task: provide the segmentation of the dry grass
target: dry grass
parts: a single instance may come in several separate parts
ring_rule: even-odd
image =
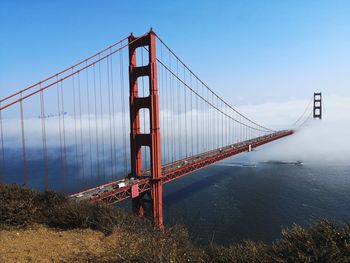
[[[66,231],[50,229],[40,225],[26,229],[8,230],[2,230],[0,237],[0,262],[70,262],[71,258],[79,259],[78,262],[82,262],[86,261],[83,257],[79,257],[80,254],[84,254],[88,251],[90,255],[96,256],[104,250],[108,244],[108,242],[104,242],[104,234],[100,232],[91,230],[83,230],[79,229]]]
[[[38,224],[26,229],[6,230],[0,230],[0,262],[191,262],[204,262],[205,254],[199,250],[194,248],[188,241],[184,242],[179,242],[179,240],[187,240],[186,233],[181,233],[181,230],[177,230],[177,235],[185,235],[181,239],[176,238],[168,232],[164,234],[147,235],[138,235],[122,229],[115,229],[112,234],[107,236],[99,231],[88,229],[60,230],[46,227]]]

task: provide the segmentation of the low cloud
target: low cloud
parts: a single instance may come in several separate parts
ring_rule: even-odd
[[[319,164],[330,163],[350,163],[350,141],[349,137],[350,123],[350,98],[323,94],[324,105],[322,120],[314,119],[311,118],[305,125],[298,129],[294,135],[267,145],[260,148],[248,157],[253,161],[284,160],[290,160],[294,161],[299,160],[306,162],[314,162]],[[284,102],[260,104],[262,105],[240,107],[243,112],[268,125],[269,124],[277,128],[289,128],[290,126],[304,110],[309,101],[305,100],[295,100]]]
[[[323,120],[310,120],[300,129],[291,126],[304,111],[310,100],[290,100],[290,101],[241,106],[238,110],[252,119],[265,126],[277,129],[285,129],[296,128],[296,134],[260,148],[249,157],[255,160],[295,160],[325,162],[349,162],[350,150],[350,141],[348,137],[350,126],[350,97],[341,97],[334,95],[324,95]],[[129,116],[118,113],[112,116],[104,115],[102,119],[99,115],[97,122],[94,115],[82,115],[81,120],[69,115],[65,116],[65,129],[64,134],[67,147],[73,148],[76,144],[75,137],[77,132],[78,148],[81,144],[86,145],[78,151],[85,155],[89,155],[90,148],[88,147],[90,139],[94,143],[99,142],[101,152],[101,145],[105,143],[106,151],[110,151],[110,147],[118,149],[123,147],[122,137],[126,140],[128,153],[129,151]],[[185,116],[187,113],[188,128],[192,128],[194,133],[205,131],[201,128],[196,129],[196,122],[190,120],[198,120],[199,125],[203,122],[207,113],[195,110],[184,112],[172,119],[169,111],[161,111],[161,131],[164,147],[172,143],[165,143],[172,138],[173,134],[164,130],[173,123],[182,122],[182,130],[176,130],[176,138],[177,144],[184,139]],[[3,119],[5,147],[21,148],[21,139],[20,120],[16,118]],[[37,118],[25,119],[26,142],[29,147],[42,148],[42,132],[41,119]],[[59,124],[57,116],[45,120],[48,147],[59,148],[63,138],[59,136]],[[231,130],[233,139],[239,135],[237,130]],[[218,130],[212,130],[212,136],[222,133]],[[311,105],[304,117],[308,116],[312,109]],[[192,134],[194,143],[196,143],[196,134]],[[125,118],[125,127],[120,121]],[[193,147],[201,152],[201,147]],[[102,142],[102,130],[105,134]],[[83,133],[83,142],[79,139]],[[213,145],[214,148],[222,146]],[[110,119],[115,121],[110,124]],[[93,152],[97,152],[93,146]],[[37,158],[43,158],[39,154]],[[192,149],[188,149],[189,154]],[[190,138],[188,129],[187,134]]]

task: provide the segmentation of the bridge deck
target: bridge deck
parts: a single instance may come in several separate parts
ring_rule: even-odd
[[[264,136],[234,144],[207,152],[165,165],[162,168],[162,179],[163,183],[167,183],[211,164],[232,156],[249,150],[250,145],[252,149],[259,146],[284,137],[293,134],[293,130],[285,130],[277,132]],[[146,171],[143,175],[138,178],[131,177],[108,183],[70,196],[70,198],[77,200],[102,201],[109,204],[113,204],[126,199],[132,196],[132,188],[137,187],[139,193],[145,192],[151,189],[152,180],[150,177],[150,171]]]

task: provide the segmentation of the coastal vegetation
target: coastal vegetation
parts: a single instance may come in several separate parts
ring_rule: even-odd
[[[335,222],[323,219],[315,220],[307,229],[297,225],[282,230],[280,239],[272,243],[244,241],[226,246],[211,244],[205,247],[194,244],[191,239],[189,232],[182,226],[167,228],[162,232],[153,229],[149,221],[141,219],[119,208],[109,206],[99,203],[79,202],[67,200],[63,194],[52,192],[38,192],[20,186],[0,184],[0,262],[143,262],[350,262],[350,224]]]

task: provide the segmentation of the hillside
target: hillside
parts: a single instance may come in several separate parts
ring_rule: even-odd
[[[0,262],[350,262],[350,225],[320,220],[314,222],[309,229],[304,229],[297,225],[282,231],[282,238],[272,244],[258,243],[245,241],[226,247],[218,246],[213,244],[207,247],[199,247],[192,243],[189,235],[185,228],[180,226],[169,228],[163,232],[155,231],[149,223],[117,208],[104,206],[103,204],[78,203],[67,201],[62,194],[50,192],[40,193],[14,185],[0,185]]]

